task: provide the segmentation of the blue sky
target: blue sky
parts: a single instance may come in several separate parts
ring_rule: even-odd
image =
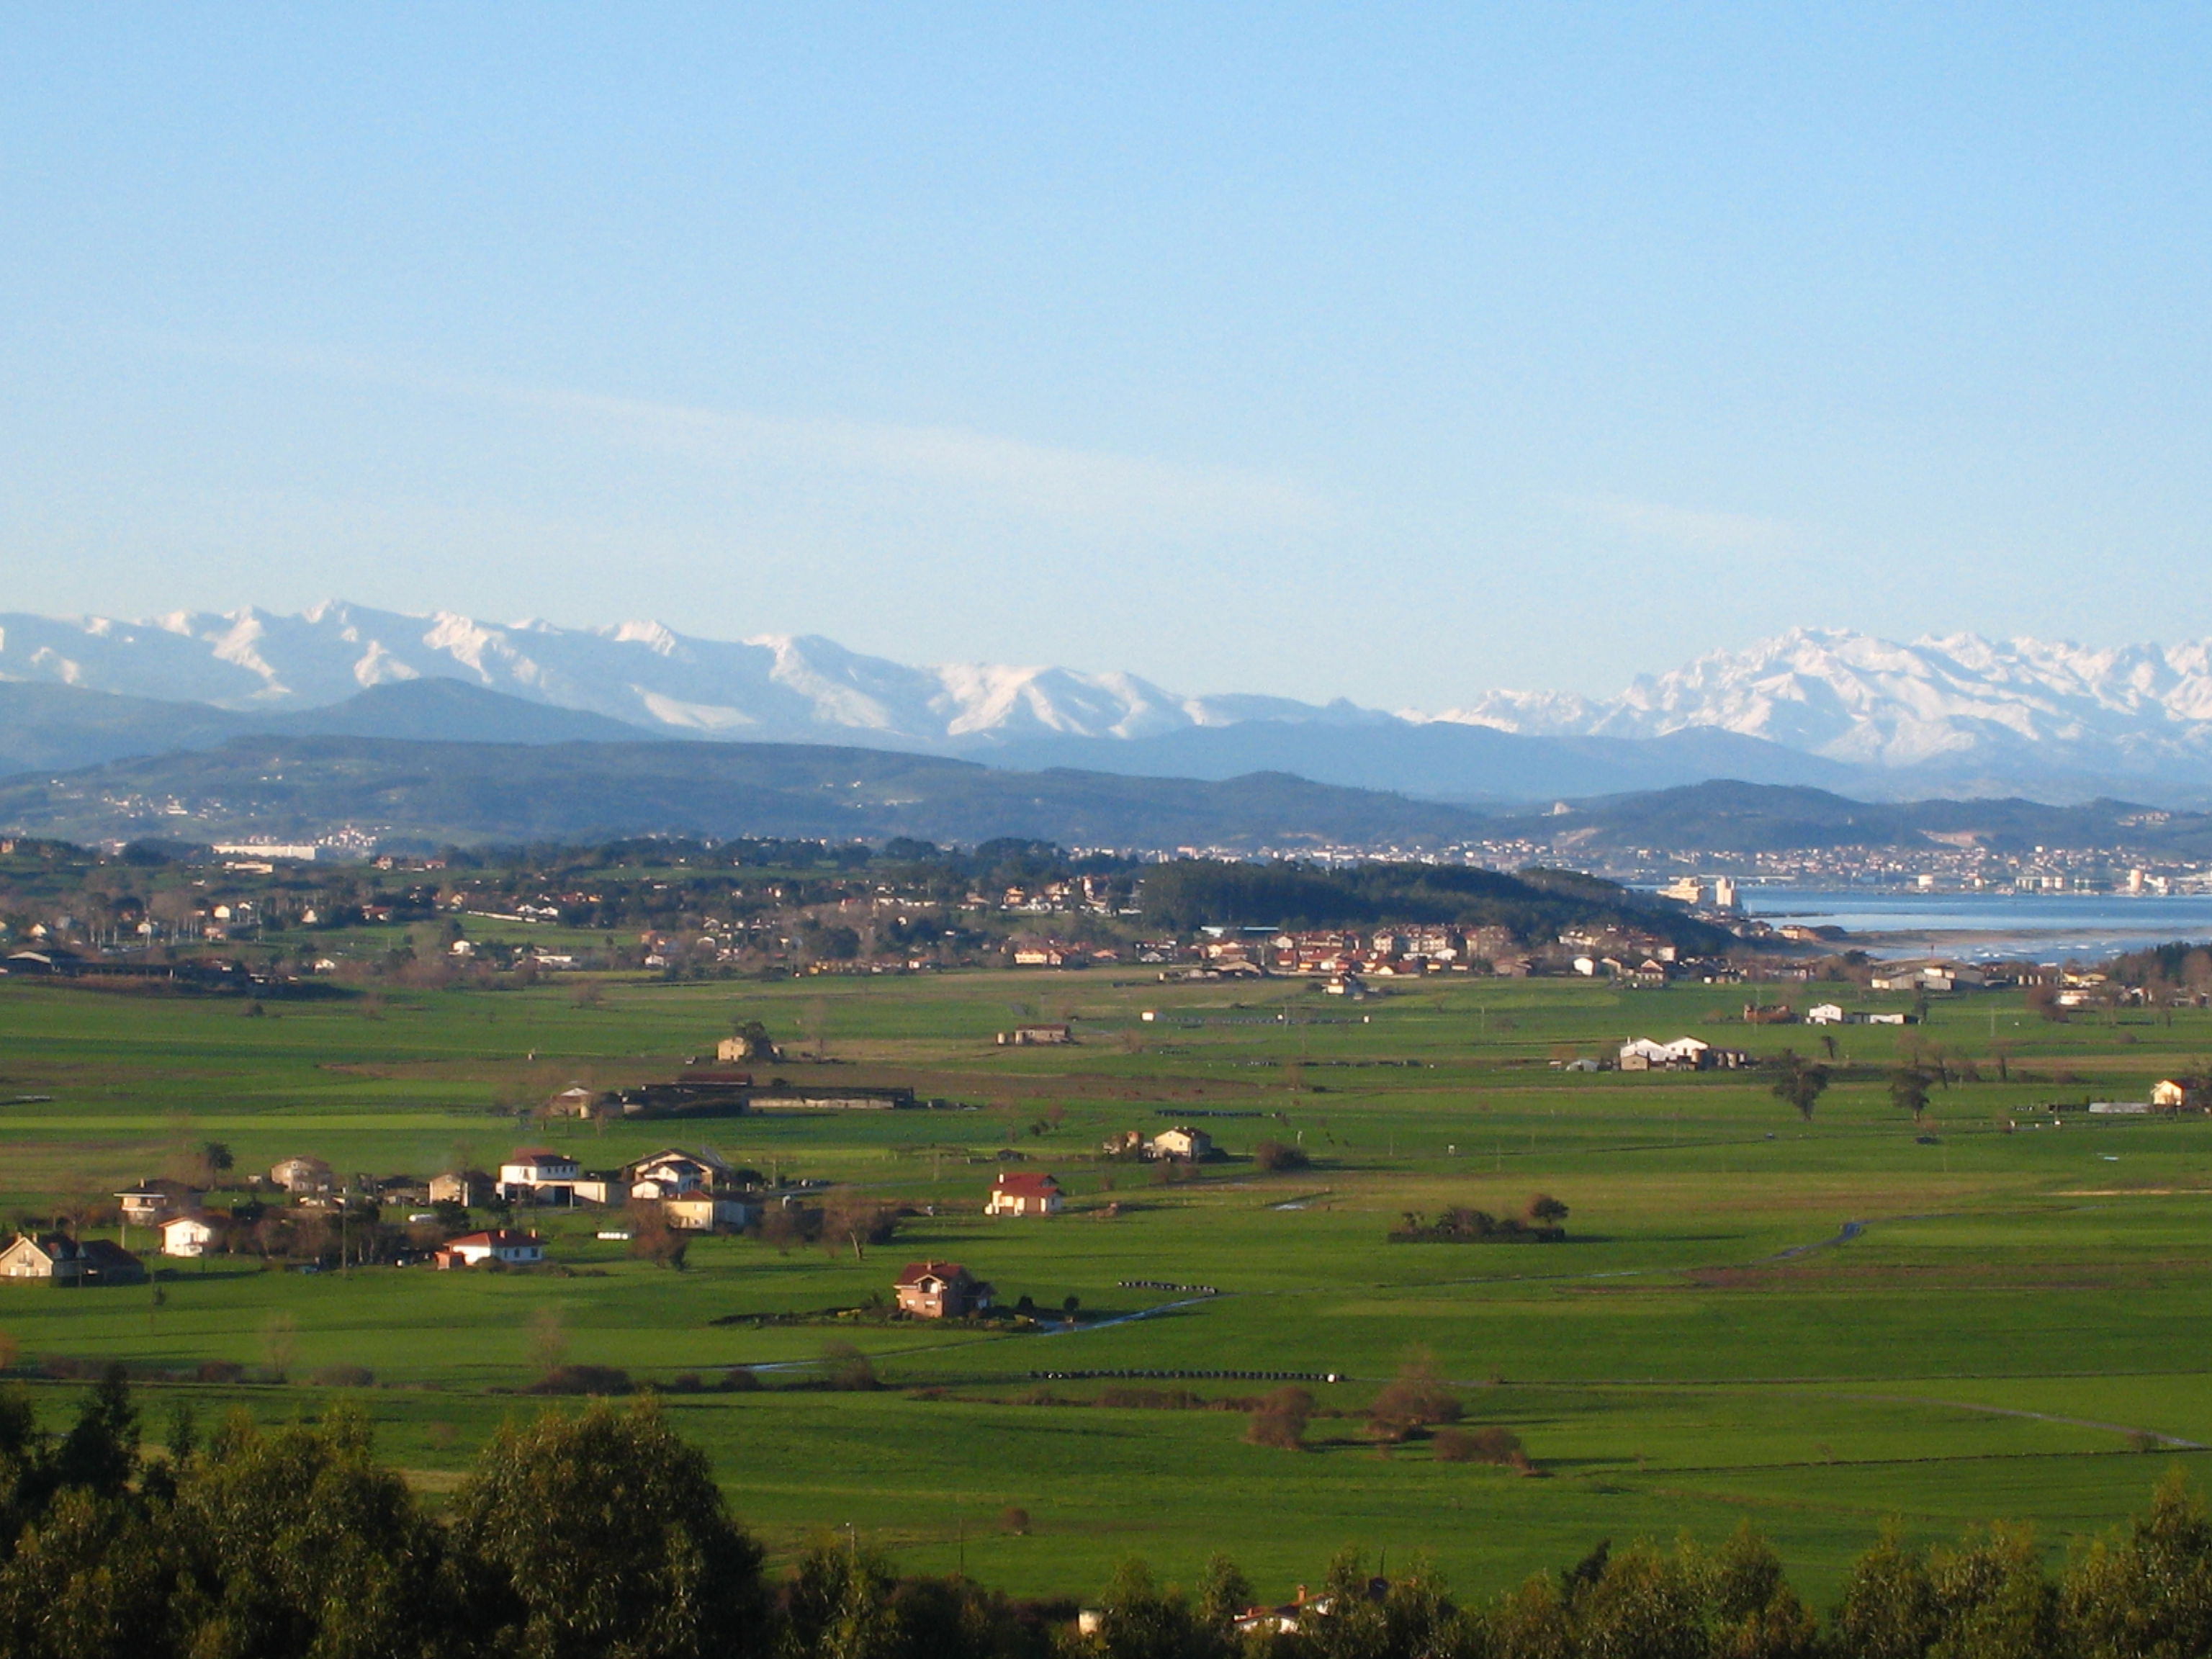
[[[129,614],[324,599],[589,624],[648,615],[702,635],[813,631],[905,660],[981,659],[1133,669],[1176,689],[1261,690],[1438,709],[1496,684],[1594,690],[1795,624],[2122,641],[2210,634],[2212,15],[2197,7],[489,6],[13,7],[0,32],[0,609]]]

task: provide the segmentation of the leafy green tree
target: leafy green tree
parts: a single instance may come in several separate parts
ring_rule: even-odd
[[[1885,1522],[1875,1544],[1853,1564],[1831,1632],[1838,1651],[1857,1659],[1923,1659],[1939,1634],[1940,1613],[1924,1553],[1905,1543],[1897,1522]]]
[[[1578,1650],[1569,1618],[1566,1596],[1560,1581],[1545,1573],[1533,1575],[1495,1604],[1482,1620],[1482,1649],[1493,1659],[1577,1659]]]
[[[510,1659],[722,1659],[759,1650],[768,1627],[757,1546],[728,1516],[704,1455],[678,1439],[648,1400],[619,1413],[602,1401],[574,1417],[551,1409],[526,1425],[504,1426],[454,1499],[451,1531],[468,1604],[478,1613],[491,1645]]]
[[[1893,1103],[1899,1109],[1909,1113],[1917,1125],[1923,1121],[1929,1097],[1929,1078],[1917,1066],[1905,1066],[1891,1072],[1888,1080],[1888,1090]]]
[[[1234,1620],[1255,1603],[1255,1593],[1249,1578],[1226,1554],[1217,1553],[1208,1559],[1199,1582],[1194,1615],[1202,1630],[1225,1643]]]
[[[333,1406],[321,1422],[261,1432],[240,1413],[222,1428],[204,1455],[194,1457],[179,1486],[172,1528],[179,1571],[174,1612],[180,1647],[197,1659],[219,1655],[263,1659],[381,1659],[436,1654],[455,1625],[440,1529],[421,1513],[402,1477],[374,1462],[368,1420],[356,1406]]]
[[[77,1484],[61,1492],[41,1518],[23,1531],[0,1573],[0,1654],[6,1659],[150,1659],[164,1654],[173,1577],[160,1519],[128,1498],[104,1495],[89,1486]]]
[[[1717,1549],[1691,1553],[1690,1565],[1705,1603],[1709,1659],[1813,1659],[1818,1651],[1818,1622],[1784,1579],[1782,1564],[1770,1545],[1746,1521]]]
[[[823,1534],[811,1544],[783,1589],[781,1650],[787,1659],[893,1659],[902,1651],[900,1620],[890,1601],[896,1577],[888,1564],[872,1552],[862,1552],[850,1540]]]
[[[1798,1056],[1793,1050],[1784,1049],[1776,1062],[1781,1073],[1771,1088],[1774,1097],[1794,1108],[1803,1120],[1810,1121],[1819,1099],[1829,1085],[1829,1073],[1825,1067]]]
[[[102,1498],[119,1497],[130,1488],[137,1469],[139,1456],[139,1422],[125,1370],[112,1364],[81,1406],[77,1419],[62,1440],[52,1464],[52,1484],[60,1488],[83,1488]]]
[[[2134,1519],[2124,1532],[2096,1541],[2068,1573],[2063,1589],[2064,1616],[2083,1659],[2167,1659],[2171,1656],[2212,1653],[2212,1517],[2177,1468],[2158,1486],[2147,1513]]]
[[[1929,1577],[1942,1630],[1936,1649],[1942,1659],[2038,1659],[2063,1652],[2059,1589],[2045,1570],[2029,1528],[2002,1526],[1969,1534],[1959,1547],[1936,1549],[1930,1557]]]
[[[1694,1578],[1681,1560],[1640,1542],[1609,1558],[1595,1582],[1578,1588],[1571,1608],[1577,1643],[1583,1654],[1612,1659],[1704,1659],[1705,1642],[1701,1595]]]
[[[51,1446],[37,1425],[33,1408],[26,1392],[19,1385],[10,1385],[0,1393],[0,1547],[16,1537],[51,1489]]]
[[[897,1659],[1060,1659],[1066,1615],[1012,1601],[1003,1592],[988,1590],[964,1577],[907,1578],[892,1586],[889,1607],[896,1621]]]
[[[1381,1605],[1383,1654],[1426,1659],[1473,1659],[1483,1653],[1480,1624],[1455,1607],[1449,1598],[1444,1581],[1425,1557],[1416,1557],[1407,1572],[1390,1583]]]
[[[1132,1559],[1120,1565],[1101,1602],[1099,1627],[1090,1650],[1103,1659],[1191,1659],[1206,1652],[1204,1638],[1190,1608],[1177,1589],[1160,1590],[1146,1562]]]

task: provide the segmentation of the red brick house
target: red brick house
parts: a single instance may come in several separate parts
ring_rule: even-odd
[[[975,1279],[961,1264],[937,1261],[910,1262],[896,1280],[896,1291],[901,1310],[919,1318],[960,1317],[991,1306],[991,1286]]]

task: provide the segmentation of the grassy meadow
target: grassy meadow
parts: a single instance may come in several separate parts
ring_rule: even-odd
[[[1938,1000],[1925,1026],[1837,1030],[1836,1082],[1804,1122],[1753,1073],[1581,1074],[1553,1064],[1643,1034],[1826,1058],[1817,1030],[1742,1024],[1743,988],[1448,980],[1351,1004],[1285,983],[1167,985],[1103,974],[969,974],[733,985],[604,981],[595,1004],[570,984],[269,1004],[143,997],[0,980],[0,1215],[43,1218],[154,1174],[190,1175],[201,1142],[226,1142],[244,1172],[304,1152],[347,1172],[428,1174],[542,1141],[608,1168],[667,1144],[700,1144],[768,1172],[844,1182],[923,1210],[864,1258],[739,1237],[701,1240],[681,1273],[633,1259],[592,1212],[540,1213],[555,1267],[493,1275],[377,1267],[305,1276],[234,1258],[173,1265],[155,1286],[70,1292],[0,1283],[0,1325],[46,1410],[66,1413],[81,1385],[41,1380],[48,1361],[118,1357],[149,1366],[365,1367],[384,1450],[434,1494],[508,1415],[549,1351],[658,1382],[761,1365],[762,1389],[665,1395],[681,1431],[710,1450],[735,1510],[781,1551],[817,1528],[851,1526],[916,1571],[966,1570],[1016,1592],[1091,1590],[1129,1553],[1185,1581],[1210,1551],[1227,1549],[1267,1594],[1285,1593],[1347,1541],[1398,1559],[1425,1549],[1462,1589],[1486,1589],[1577,1558],[1601,1538],[1719,1536],[1747,1516],[1774,1540],[1800,1584],[1822,1598],[1887,1515],[1931,1536],[1991,1516],[2033,1517],[2055,1552],[2127,1513],[2177,1459],[2212,1485],[2212,1121],[2093,1118],[2047,1103],[2131,1097],[2212,1051],[2212,1012],[2041,1022],[2002,994]],[[523,1114],[571,1080],[606,1087],[665,1077],[744,1018],[761,1018],[796,1057],[771,1069],[796,1081],[906,1084],[958,1105],[934,1111],[765,1115],[692,1124],[535,1124]],[[1097,1407],[1103,1380],[1036,1381],[1033,1372],[1333,1371],[1303,1454],[1246,1444],[1242,1411]],[[1012,1298],[1084,1310],[1073,1331],[1018,1335],[839,1317],[925,1255],[960,1261]],[[1368,1441],[1362,1413],[1377,1389],[1418,1354],[1457,1386],[1471,1425],[1511,1428],[1538,1467],[1531,1475]],[[1390,1244],[1403,1216],[1462,1203],[1514,1213],[1540,1191],[1571,1206],[1564,1243]],[[1181,1182],[1097,1156],[1105,1134],[1201,1112],[1267,1115],[1192,1118],[1235,1156]],[[150,1387],[151,1419],[173,1400],[280,1418],[315,1410],[330,1391],[301,1381]],[[1982,1076],[1936,1091],[1924,1126],[1892,1107],[1884,1079],[1905,1042],[1938,1045]],[[987,1220],[981,1200],[1007,1152],[1070,1188],[1072,1212],[1048,1220]],[[883,1389],[823,1391],[814,1363],[837,1340],[872,1355]],[[1071,1048],[1000,1049],[992,1034],[1019,1020],[1071,1018],[1082,1040]],[[1312,1167],[1266,1175],[1244,1155],[1263,1137],[1298,1143]],[[1264,1382],[1160,1382],[1213,1398],[1262,1393]],[[1216,1286],[1218,1296],[1123,1286],[1134,1279]]]

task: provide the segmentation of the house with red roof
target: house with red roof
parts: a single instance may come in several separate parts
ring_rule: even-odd
[[[1057,1214],[1064,1208],[1065,1195],[1055,1177],[1047,1172],[1009,1171],[1000,1174],[993,1185],[984,1213],[990,1216],[1036,1216]]]
[[[917,1317],[933,1319],[962,1316],[989,1308],[992,1299],[992,1286],[974,1278],[962,1264],[932,1261],[909,1263],[899,1276],[895,1287],[900,1310]]]

